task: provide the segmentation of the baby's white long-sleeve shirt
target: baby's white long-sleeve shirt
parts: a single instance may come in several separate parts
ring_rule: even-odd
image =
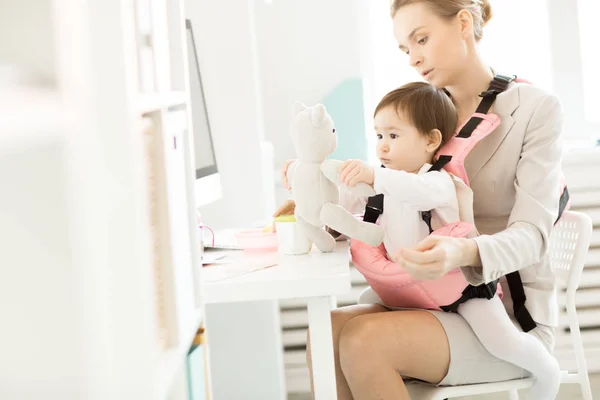
[[[429,234],[428,228],[421,216],[421,212],[432,210],[432,225],[434,229],[455,221],[459,221],[459,211],[456,190],[451,176],[445,170],[428,172],[431,164],[426,164],[416,173],[412,173],[384,168],[375,168],[373,186],[376,192],[384,194],[384,211],[377,221],[385,231],[384,244],[389,257],[401,248],[409,248],[415,245]],[[360,198],[351,195],[343,186],[340,191],[340,204],[349,211],[355,213],[363,212],[367,202],[367,198]]]

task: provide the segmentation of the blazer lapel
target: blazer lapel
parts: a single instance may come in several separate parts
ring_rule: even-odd
[[[515,122],[512,116],[514,112],[519,106],[519,94],[514,82],[506,91],[498,95],[490,112],[499,116],[501,121],[500,125],[496,129],[496,130],[480,141],[465,159],[465,167],[469,181],[473,181],[482,168],[490,159],[495,153],[510,131]]]

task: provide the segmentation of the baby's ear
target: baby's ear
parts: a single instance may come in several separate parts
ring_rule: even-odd
[[[441,131],[438,129],[433,129],[428,133],[427,148],[429,151],[434,152],[441,146],[443,137]]]
[[[321,104],[317,104],[317,105],[313,107],[311,114],[311,121],[313,125],[313,126],[317,127],[322,126],[324,122],[327,114],[325,106]]]
[[[293,114],[294,116],[298,114],[307,108],[302,102],[298,101],[296,101],[293,106]]]

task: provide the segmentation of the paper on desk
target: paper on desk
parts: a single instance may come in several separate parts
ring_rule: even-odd
[[[277,265],[278,261],[276,252],[275,254],[247,257],[234,258],[229,261],[229,256],[227,257],[229,264],[214,265],[208,267],[203,270],[203,278],[205,282],[214,282],[232,278],[238,276],[250,273]]]
[[[204,265],[216,263],[227,263],[232,262],[226,258],[228,252],[224,251],[219,251],[221,252],[214,251],[210,251],[212,252],[204,252],[202,258],[202,264]]]

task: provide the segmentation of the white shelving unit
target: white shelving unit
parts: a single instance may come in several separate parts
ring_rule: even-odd
[[[184,362],[203,315],[193,187],[194,174],[190,111],[183,0],[0,0],[0,235],[0,312],[2,327],[0,346],[0,398],[36,399],[41,398],[84,399],[186,399]]]

